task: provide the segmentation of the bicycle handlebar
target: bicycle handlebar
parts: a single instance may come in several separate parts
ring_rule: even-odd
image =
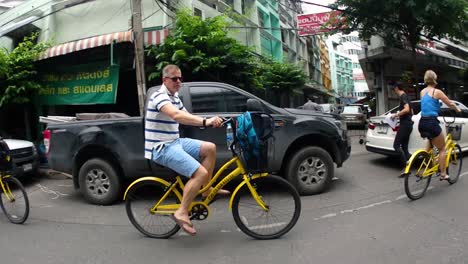
[[[445,123],[450,124],[454,124],[456,120],[457,116],[457,114],[458,114],[456,110],[449,108],[449,112],[452,113],[453,121],[450,122],[446,120],[446,116],[444,116],[446,115],[442,116]]]

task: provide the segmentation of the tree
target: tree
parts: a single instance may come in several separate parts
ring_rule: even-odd
[[[228,36],[229,25],[226,14],[203,20],[199,17],[195,16],[184,10],[177,14],[176,24],[169,37],[161,45],[152,47],[148,52],[149,56],[154,56],[155,66],[149,76],[150,80],[161,79],[161,72],[163,67],[169,64],[175,64],[181,67],[185,80],[192,81],[217,81],[231,84],[263,97],[267,89],[279,94],[290,93],[292,89],[302,87],[307,79],[304,73],[296,66],[275,61],[270,58],[266,58],[255,55],[252,49],[239,43],[235,39]]]
[[[382,36],[386,41],[387,45],[410,47],[415,54],[417,44],[421,41],[422,34],[432,39],[432,37],[457,39],[464,41],[468,39],[466,30],[468,27],[468,5],[466,0],[388,0],[384,1],[378,0],[337,0],[333,7],[344,7],[343,15],[346,19],[342,20],[339,26],[345,26],[345,31],[359,31],[363,39],[368,39],[374,35]]]
[[[291,64],[283,63],[271,60],[267,60],[267,61],[264,65],[264,72],[262,76],[262,82],[264,86],[274,90],[290,92],[294,89],[300,87],[304,85],[306,80],[306,76],[302,70],[296,66]]]
[[[242,88],[261,88],[261,84],[256,81],[256,77],[258,70],[254,56],[250,48],[240,44],[235,39],[228,37],[227,33],[229,24],[224,15],[210,18],[203,20],[199,17],[191,15],[187,10],[181,10],[177,15],[175,26],[170,35],[161,45],[152,47],[149,51],[149,56],[154,56],[156,63],[154,70],[149,76],[149,80],[156,79],[160,79],[162,68],[168,64],[175,64],[182,68],[184,75],[184,79],[191,81],[211,80],[212,81],[221,81],[232,84],[236,84]]]
[[[23,42],[20,42],[18,46],[10,52],[6,48],[0,49],[0,108],[12,104],[21,104],[30,102],[32,98],[41,88],[41,86],[36,78],[37,72],[35,69],[34,63],[43,51],[51,45],[48,43],[34,43],[38,35],[39,34],[35,34],[24,38]]]
[[[31,129],[27,104],[30,103],[33,98],[41,88],[41,86],[37,77],[37,72],[35,68],[34,63],[42,52],[50,46],[49,42],[35,44],[35,40],[38,38],[38,32],[28,37],[25,37],[23,41],[19,43],[17,47],[10,52],[6,48],[0,49],[0,109],[5,109],[7,106],[16,104],[23,105],[25,130],[27,139],[31,139]]]

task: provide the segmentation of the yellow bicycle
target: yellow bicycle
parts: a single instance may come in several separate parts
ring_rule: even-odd
[[[432,175],[439,173],[439,162],[438,164],[439,155],[435,151],[433,147],[428,151],[423,149],[419,150],[412,154],[407,164],[404,172],[405,174],[405,191],[407,196],[412,200],[420,199],[426,192],[431,181]],[[446,170],[450,177],[447,181],[451,184],[456,183],[460,175],[463,160],[462,159],[462,153],[461,148],[452,138],[452,134],[449,130],[445,139],[445,148],[447,152],[446,159]]]
[[[217,193],[224,186],[239,176],[243,179],[230,196],[229,206],[236,224],[244,233],[257,239],[270,239],[277,238],[285,234],[293,228],[299,218],[301,210],[301,202],[299,194],[291,184],[280,177],[271,175],[266,172],[249,173],[243,163],[242,158],[235,151],[236,138],[230,146],[233,158],[226,162],[217,172],[208,185],[201,189],[197,195],[202,199],[193,201],[189,207],[191,220],[204,220],[208,218],[211,212],[209,205],[214,201]],[[140,232],[147,236],[155,238],[168,238],[177,233],[180,228],[170,217],[180,206],[184,184],[180,176],[176,176],[174,181],[167,181],[158,177],[145,177],[135,180],[127,189],[124,195],[126,206],[126,211],[130,221]],[[201,194],[213,186],[219,177],[231,167],[235,168],[215,185],[207,197],[203,198]],[[231,122],[235,130],[234,120],[229,119],[224,123]]]
[[[0,138],[0,155],[0,206],[10,222],[17,224],[22,224],[27,220],[29,213],[29,200],[25,189],[19,180],[12,176],[9,172],[12,166],[12,161],[7,144]]]

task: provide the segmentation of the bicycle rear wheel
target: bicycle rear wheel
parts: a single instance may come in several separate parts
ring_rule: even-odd
[[[137,183],[128,190],[125,202],[126,206],[126,211],[130,221],[140,232],[149,237],[156,238],[168,238],[178,232],[180,228],[170,217],[171,213],[164,214],[154,213],[150,211],[160,200],[165,194],[168,186],[162,183],[151,180],[148,180]],[[159,205],[170,204],[180,204],[180,200],[174,192],[170,192],[166,198]]]
[[[415,200],[419,199],[424,196],[424,195],[427,190],[431,180],[432,175],[426,176],[422,176],[425,171],[426,171],[426,167],[431,169],[432,165],[431,163],[428,167],[427,165],[430,161],[430,155],[426,152],[421,152],[413,159],[409,165],[410,167],[409,173],[405,177],[405,190],[406,194],[411,200]]]
[[[285,234],[293,228],[299,218],[301,211],[301,202],[299,194],[293,186],[285,180],[279,177],[269,175],[269,176],[251,180],[251,184],[256,190],[258,194],[267,206],[268,210],[266,211],[262,209],[253,197],[247,185],[243,186],[236,195],[233,201],[233,217],[238,227],[246,234],[257,239],[272,239],[277,238]]]
[[[461,148],[457,143],[454,148],[455,149],[452,149],[450,153],[449,152],[450,157],[448,165],[446,169],[447,173],[450,177],[448,181],[451,185],[452,184],[456,183],[460,175],[462,167],[463,160],[463,156]]]
[[[0,206],[10,222],[17,224],[22,224],[27,220],[29,213],[29,202],[26,190],[23,186],[20,181],[15,178],[11,176],[7,178],[3,178],[3,182],[5,186],[5,189],[9,192],[8,196],[3,192],[0,193]]]

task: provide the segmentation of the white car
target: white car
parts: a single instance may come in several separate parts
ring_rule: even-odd
[[[37,150],[33,143],[29,141],[24,140],[12,139],[4,139],[10,150],[13,161],[15,165],[14,172],[15,176],[20,177],[26,175],[32,175],[37,173],[39,164],[39,159],[38,155]]]
[[[399,155],[393,148],[393,144],[398,128],[399,122],[394,130],[384,121],[387,114],[390,113],[396,113],[398,109],[398,106],[382,115],[370,118],[366,135],[365,144],[368,151],[386,155]],[[446,126],[456,127],[454,131],[452,131],[452,135],[464,151],[468,151],[468,108],[459,102],[454,101],[457,106],[462,110],[462,115],[458,114],[454,118],[454,111],[448,108],[445,104],[441,102],[441,108],[438,119],[445,135],[446,133]],[[410,154],[417,150],[425,148],[427,143],[427,139],[423,139],[420,135],[418,128],[419,121],[421,117],[420,110],[420,101],[413,101],[410,103],[414,113],[412,119],[414,123],[412,132],[410,136],[409,145],[408,147]]]

